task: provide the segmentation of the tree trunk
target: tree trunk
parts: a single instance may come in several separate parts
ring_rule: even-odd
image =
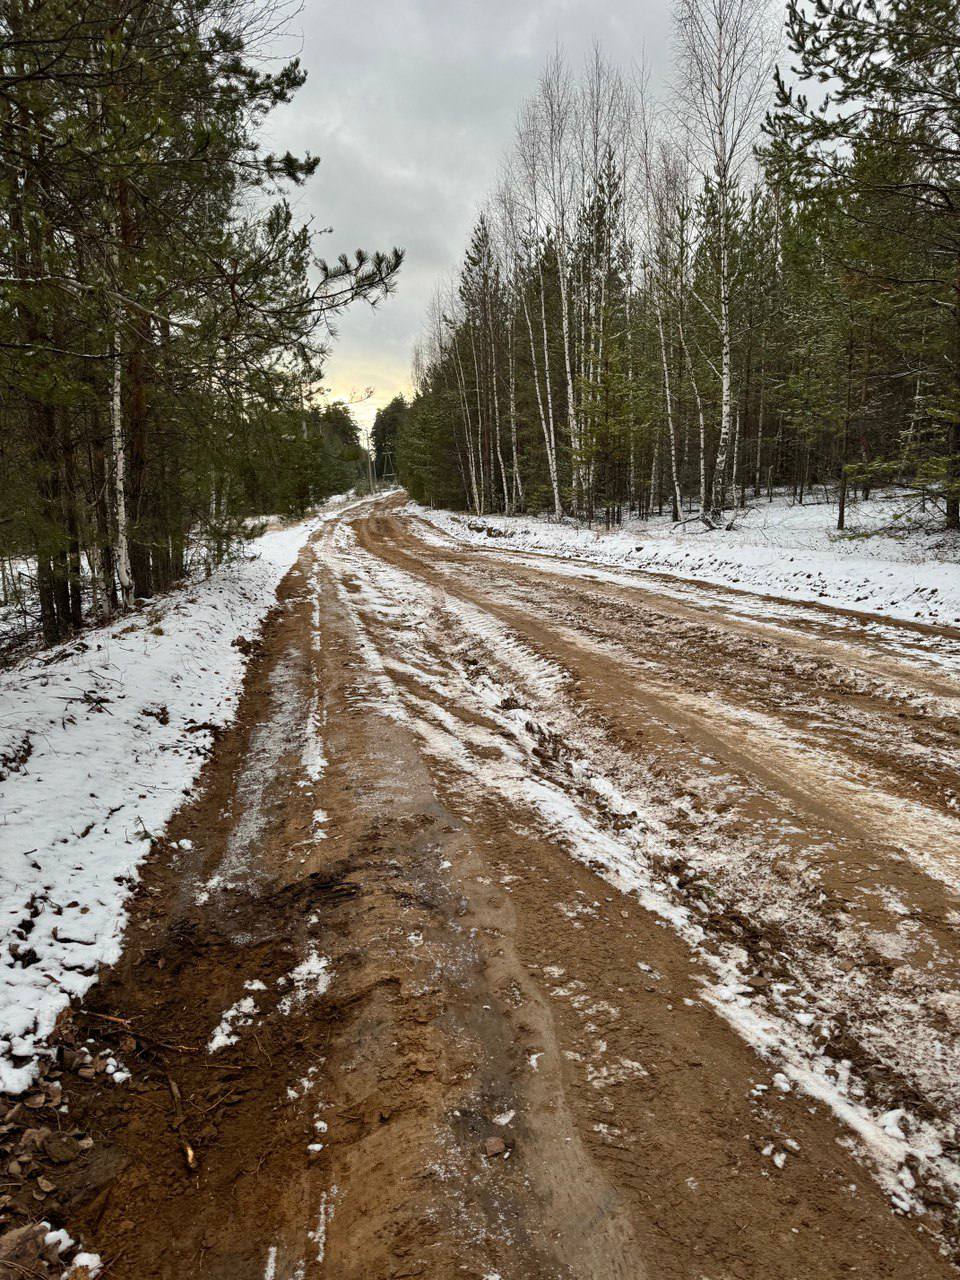
[[[511,310],[508,326],[508,359],[510,428],[512,461],[512,506],[515,511],[523,505],[523,488],[518,465],[517,438],[516,366],[514,314]]]
[[[537,358],[533,327],[526,296],[523,295],[523,306],[528,332],[536,396],[544,441],[554,505],[554,516],[558,521],[563,516],[559,490],[552,413],[545,409]],[[547,404],[549,409],[549,385],[547,391]],[[547,366],[547,377],[549,377],[549,366]],[[546,331],[544,319],[544,337]]]
[[[947,482],[952,491],[948,490],[946,501],[946,528],[951,529],[960,529],[960,421],[954,421],[949,428],[948,437],[949,460],[947,470]],[[954,320],[955,363],[955,376],[958,392],[954,408],[957,412],[957,404],[960,400],[960,273],[954,284],[955,297]]]
[[[667,353],[661,305],[658,297],[655,304],[661,355],[662,372],[668,429],[671,467],[673,519],[677,523],[681,518],[681,502],[677,466],[676,432],[673,412],[669,364]]]
[[[134,595],[134,585],[130,562],[126,494],[126,453],[122,409],[122,361],[118,326],[115,331],[112,358],[113,369],[111,403],[111,435],[114,497],[117,535],[116,550],[117,574],[120,586],[120,603],[124,612],[132,606]]]
[[[722,524],[723,514],[723,499],[727,459],[731,430],[732,406],[732,350],[730,300],[729,229],[727,225],[726,192],[721,191],[720,232],[721,244],[720,287],[721,369],[721,422],[711,495],[711,521],[718,526]]]

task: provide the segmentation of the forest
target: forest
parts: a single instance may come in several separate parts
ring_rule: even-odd
[[[822,0],[788,5],[784,30],[764,0],[675,0],[673,84],[654,96],[647,70],[627,77],[597,50],[579,75],[557,53],[520,113],[498,184],[478,214],[457,278],[438,290],[415,362],[415,395],[399,434],[398,459],[403,483],[420,502],[484,512],[543,512],[618,523],[626,512],[726,528],[744,506],[784,490],[796,502],[831,500],[843,530],[847,503],[879,486],[901,486],[908,524],[960,528],[960,111],[955,88],[960,35],[950,0]]]
[[[271,109],[290,100],[306,77],[297,59],[278,65],[272,55],[286,16],[275,6],[233,1],[12,0],[0,14],[0,463],[0,555],[4,593],[48,644],[170,586],[190,563],[212,566],[232,552],[250,515],[294,513],[353,483],[363,456],[348,406],[325,403],[318,394],[335,317],[355,299],[376,303],[391,288],[403,256],[398,250],[323,259],[314,227],[296,220],[285,191],[303,184],[317,169],[317,157],[264,152],[258,133]]]
[[[3,0],[0,30],[0,1280],[734,1280],[960,1280],[960,0],[647,0]]]

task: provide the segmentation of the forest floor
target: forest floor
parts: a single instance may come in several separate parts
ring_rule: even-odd
[[[352,505],[319,526],[285,580],[250,659],[235,721],[218,739],[197,784],[143,864],[120,959],[57,1025],[57,1058],[7,1114],[0,1141],[8,1153],[6,1195],[34,1197],[36,1210],[89,1251],[72,1272],[121,1279],[293,1280],[434,1277],[438,1280],[799,1280],[955,1277],[960,1256],[960,797],[960,630],[886,620],[642,573],[579,566],[443,536],[392,497]],[[58,1275],[59,1240],[25,1227],[3,1275]]]

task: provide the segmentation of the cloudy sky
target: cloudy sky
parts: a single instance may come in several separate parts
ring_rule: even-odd
[[[668,0],[379,0],[306,0],[292,27],[310,78],[293,103],[273,115],[267,140],[273,147],[309,150],[323,159],[318,173],[296,198],[298,213],[333,231],[323,239],[325,257],[344,251],[402,246],[407,254],[396,293],[375,311],[360,305],[339,322],[340,335],[326,373],[331,393],[345,398],[372,386],[374,395],[356,413],[364,423],[398,391],[408,392],[411,356],[435,283],[458,263],[479,204],[494,183],[500,159],[511,139],[518,106],[534,89],[544,61],[559,43],[574,66],[582,64],[594,41],[626,71],[646,56],[655,83],[664,76],[671,46]]]

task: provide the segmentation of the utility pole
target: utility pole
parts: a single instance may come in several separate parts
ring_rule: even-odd
[[[392,447],[388,445],[384,448],[383,461],[383,466],[381,478],[388,488],[397,483],[397,475],[394,464]]]
[[[372,429],[368,428],[368,440],[366,452],[367,456],[368,482],[371,495],[377,491],[375,477],[373,467],[373,452]]]

